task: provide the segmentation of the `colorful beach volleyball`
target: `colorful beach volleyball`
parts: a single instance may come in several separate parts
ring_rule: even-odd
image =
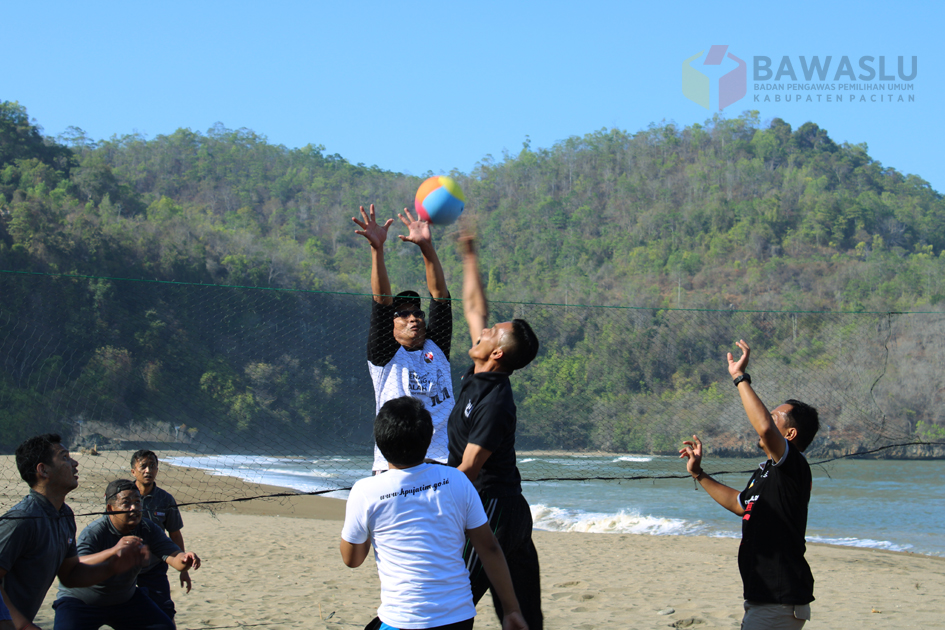
[[[452,178],[444,176],[435,176],[429,178],[422,183],[417,192],[415,200],[415,206],[420,218],[433,224],[443,225],[454,223],[463,211],[465,203],[465,198],[460,187]]]

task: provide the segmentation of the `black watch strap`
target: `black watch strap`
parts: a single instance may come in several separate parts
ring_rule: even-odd
[[[747,373],[743,373],[742,375],[734,379],[733,383],[736,388],[741,382],[745,382],[751,385],[751,376]]]

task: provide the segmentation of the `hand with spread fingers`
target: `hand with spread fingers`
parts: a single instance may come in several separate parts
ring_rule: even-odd
[[[432,235],[429,223],[420,219],[418,215],[415,219],[406,207],[403,212],[397,215],[408,229],[408,235],[398,235],[401,240],[405,242],[410,242],[419,246],[428,245],[432,245]]]
[[[701,466],[701,461],[703,454],[703,448],[702,443],[696,435],[693,435],[692,440],[683,441],[684,447],[679,450],[680,458],[687,458],[687,470],[694,478],[699,476],[703,472]]]
[[[747,343],[740,339],[736,344],[743,352],[742,356],[735,360],[731,352],[727,353],[728,370],[733,379],[742,375],[747,368],[749,360],[750,349]]]
[[[382,250],[387,237],[388,229],[393,224],[393,219],[388,219],[383,225],[377,224],[374,204],[371,204],[367,214],[362,205],[359,208],[362,219],[360,220],[352,216],[352,221],[360,227],[360,230],[355,230],[355,233],[365,237],[375,250]]]

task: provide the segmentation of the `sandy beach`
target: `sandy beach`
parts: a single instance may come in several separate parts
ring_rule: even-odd
[[[360,628],[375,615],[379,599],[379,584],[372,556],[357,570],[344,567],[337,550],[345,502],[335,499],[303,496],[183,508],[186,547],[202,556],[204,567],[193,573],[194,591],[185,595],[171,575],[179,629],[252,628]],[[741,586],[736,564],[738,540],[721,538],[538,532],[534,536],[542,564],[543,607],[547,628],[737,628],[741,617]],[[808,556],[816,581],[811,628],[930,628],[945,625],[945,559],[904,553],[809,544]],[[162,466],[159,483],[181,501],[229,498],[282,491],[194,470]],[[126,453],[108,453],[98,457],[80,456],[80,487],[68,500],[77,513],[102,510],[99,497],[108,479],[126,475]],[[476,628],[499,628],[488,594],[479,605]],[[55,584],[36,620],[39,627],[52,628]],[[3,471],[10,471],[13,458],[3,457]],[[12,489],[9,483],[3,505],[9,505]],[[79,530],[93,517],[79,517]]]

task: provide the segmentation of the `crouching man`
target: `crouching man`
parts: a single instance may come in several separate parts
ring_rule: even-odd
[[[60,588],[55,604],[55,630],[96,630],[105,624],[116,630],[175,630],[174,622],[136,584],[136,578],[143,567],[137,566],[95,586],[84,588]],[[78,539],[77,550],[82,562],[103,562],[112,553],[117,542],[127,536],[139,537],[150,549],[151,554],[164,559],[166,563],[179,571],[200,568],[200,559],[191,552],[184,552],[164,534],[160,526],[142,517],[141,496],[133,480],[116,480],[109,483],[106,492],[106,515],[93,522],[83,530]]]

